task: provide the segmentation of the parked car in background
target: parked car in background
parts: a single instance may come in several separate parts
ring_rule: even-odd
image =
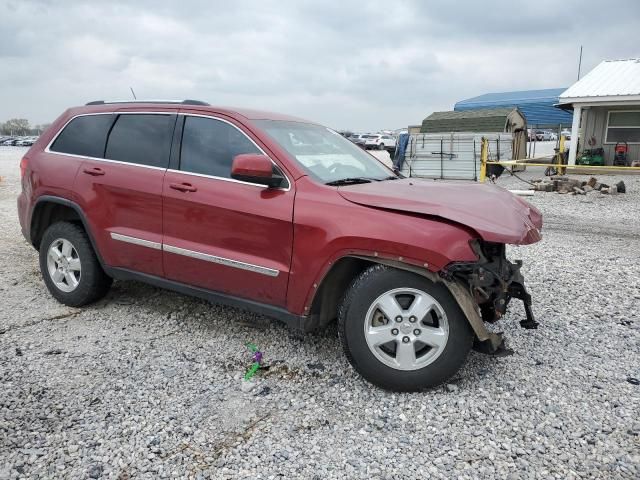
[[[5,136],[0,138],[0,145],[5,146],[32,146],[38,138],[37,136],[33,136],[17,137]]]
[[[566,129],[561,131],[561,135],[563,135],[567,141],[571,139],[571,130]]]
[[[556,132],[550,132],[549,135],[549,140],[553,140],[552,141],[558,140],[558,136]]]
[[[15,142],[15,146],[32,146],[35,142],[35,137],[23,137],[21,138]]]
[[[365,148],[370,149],[388,150],[390,152],[395,151],[396,141],[394,136],[383,134],[369,134],[365,136]]]
[[[364,135],[358,134],[353,134],[347,138],[355,144],[362,148],[365,148],[365,140]]]
[[[541,240],[541,211],[503,188],[491,184],[435,182],[400,176],[336,132],[317,124],[280,114],[213,107],[203,102],[187,100],[179,102],[148,102],[112,103],[99,101],[65,111],[20,160],[21,192],[16,202],[22,233],[38,252],[42,278],[51,295],[66,306],[80,307],[105,297],[114,279],[136,280],[271,316],[304,331],[323,328],[337,319],[339,339],[353,368],[369,381],[389,390],[416,391],[444,383],[459,371],[472,347],[489,354],[506,352],[502,337],[484,326],[503,317],[512,299],[523,300],[526,318],[519,323],[525,328],[536,328],[521,270],[522,263],[508,261],[506,244],[525,245]],[[379,145],[391,139],[378,134]]]

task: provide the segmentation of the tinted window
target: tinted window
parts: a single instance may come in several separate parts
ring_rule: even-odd
[[[99,158],[103,158],[106,138],[110,127],[113,121],[113,115],[94,115],[90,116],[81,116],[74,119],[67,125],[50,147],[51,151]]]
[[[108,159],[164,168],[168,166],[172,132],[175,119],[174,115],[154,114],[127,114],[119,116],[109,135],[105,156]]]
[[[259,149],[240,131],[233,126],[221,121],[209,118],[197,117],[186,117],[183,131],[180,162],[180,170],[220,177],[230,178],[231,168],[233,159],[236,155],[246,153],[261,153]]]

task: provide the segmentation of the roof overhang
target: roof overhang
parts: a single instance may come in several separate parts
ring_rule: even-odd
[[[560,103],[552,105],[556,108],[558,108],[565,111],[573,111],[573,104],[558,104]]]
[[[616,95],[612,96],[577,97],[560,97],[558,107],[563,109],[567,106],[575,105],[586,106],[593,106],[632,105],[640,104],[640,95],[625,95],[623,96]]]

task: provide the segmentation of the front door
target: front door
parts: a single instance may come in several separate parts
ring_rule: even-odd
[[[102,257],[107,265],[159,276],[163,276],[161,243],[162,239],[162,182],[168,165],[172,136],[176,115],[172,113],[143,114],[131,113],[120,113],[109,131],[103,158],[86,158],[76,176],[75,187],[78,202],[85,213]]]
[[[179,153],[179,166],[166,172],[163,188],[163,258],[166,277],[172,280],[230,295],[273,305],[284,306],[292,251],[294,189],[289,182],[285,188],[270,189],[260,185],[237,181],[230,178],[233,156],[244,153],[264,153],[259,146],[244,133],[241,126],[225,119],[185,114]]]

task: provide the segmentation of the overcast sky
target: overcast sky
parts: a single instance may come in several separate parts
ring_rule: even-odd
[[[604,59],[640,57],[640,1],[558,1],[395,1],[284,1],[190,1],[94,1],[0,0],[0,121],[13,117],[26,117],[33,123],[50,122],[68,107],[96,99],[128,99],[131,85],[139,98],[197,98],[216,104],[277,111],[307,118],[335,128],[363,131],[414,125],[435,110],[451,110],[456,101],[488,92],[566,87],[576,80],[579,46],[584,45],[583,73]]]

